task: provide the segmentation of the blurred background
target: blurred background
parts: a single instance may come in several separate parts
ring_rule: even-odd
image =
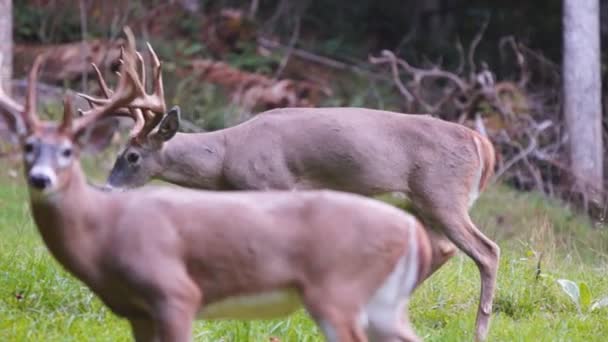
[[[600,219],[605,211],[603,143],[608,128],[604,115],[608,96],[601,92],[601,81],[606,79],[607,55],[601,55],[599,41],[605,42],[608,35],[608,1],[544,0],[533,1],[429,0],[347,0],[324,1],[302,0],[144,0],[127,1],[105,0],[0,0],[0,52],[4,57],[1,70],[4,85],[11,88],[14,98],[21,99],[25,85],[24,78],[36,54],[48,53],[40,87],[51,117],[58,108],[55,100],[68,89],[100,95],[89,64],[94,61],[112,83],[124,25],[129,25],[135,32],[141,48],[149,40],[162,59],[168,105],[179,104],[184,114],[183,131],[215,130],[236,124],[270,108],[290,106],[358,106],[412,113],[426,113],[473,127],[491,137],[499,153],[497,178],[521,190],[532,190],[573,203]]]
[[[600,47],[608,42],[608,0],[526,0],[496,1],[468,0],[145,0],[0,0],[0,85],[18,101],[23,101],[27,73],[36,55],[47,54],[38,88],[43,118],[59,118],[62,94],[80,92],[102,96],[90,63],[95,62],[111,85],[115,84],[122,29],[128,24],[135,34],[140,52],[148,40],[162,59],[167,106],[181,105],[183,132],[213,131],[237,124],[273,107],[356,106],[430,115],[467,125],[490,137],[497,151],[496,179],[472,208],[473,220],[487,236],[501,245],[502,253],[490,341],[605,341],[608,330],[608,231],[606,223],[606,143],[608,136],[608,94],[602,87],[608,77],[608,56]],[[0,341],[129,341],[128,324],[110,313],[94,295],[56,263],[45,249],[31,218],[26,187],[21,181],[19,153],[5,124],[0,120]],[[475,264],[460,254],[417,290],[409,309],[417,332],[425,341],[471,341],[480,281]],[[250,322],[197,322],[194,337],[195,341],[322,341],[314,324],[303,311],[282,320]],[[84,162],[92,182],[103,182],[127,134],[122,134],[109,150]],[[394,196],[380,198],[398,205]],[[131,121],[124,120],[125,133]]]

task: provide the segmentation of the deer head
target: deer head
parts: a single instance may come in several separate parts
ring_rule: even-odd
[[[107,99],[92,102],[93,107],[76,119],[73,114],[70,98],[66,96],[64,100],[64,113],[62,121],[58,123],[40,120],[38,116],[36,86],[39,70],[44,61],[44,56],[38,56],[29,73],[25,106],[20,105],[9,97],[0,89],[0,113],[4,115],[11,129],[17,136],[23,152],[23,158],[26,176],[30,188],[34,193],[49,195],[65,188],[69,183],[71,174],[80,154],[102,149],[109,143],[111,135],[116,127],[116,119],[104,117],[119,111],[128,103],[135,103],[143,110],[164,110],[164,104],[145,94],[135,69],[137,53],[131,31],[127,28],[125,32],[128,39],[127,51],[121,54],[121,75],[116,91],[108,95]]]
[[[174,106],[163,116],[157,128],[145,136],[137,138],[134,137],[130,138],[122,152],[118,156],[113,166],[108,179],[108,187],[135,187],[142,186],[162,170],[162,156],[161,152],[166,142],[173,138],[177,132],[179,127],[180,113],[180,107]]]
[[[146,69],[144,61],[140,54],[136,53],[140,71],[138,82],[141,86],[141,98],[136,98],[131,103],[126,103],[124,107],[114,111],[114,115],[131,117],[135,122],[132,128],[125,148],[117,158],[107,184],[112,187],[133,186],[139,186],[145,184],[161,167],[159,159],[164,143],[174,137],[179,128],[180,112],[179,106],[175,106],[166,112],[165,108],[164,93],[160,60],[151,46],[147,44],[149,54],[152,64],[153,90],[151,94],[147,94],[144,89],[146,82]],[[95,98],[84,94],[79,94],[93,106],[105,103],[112,93],[97,66],[93,65],[99,85],[106,99]]]

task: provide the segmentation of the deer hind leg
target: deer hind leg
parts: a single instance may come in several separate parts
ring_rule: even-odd
[[[405,210],[416,216],[423,224],[426,229],[426,232],[430,242],[432,253],[431,267],[424,279],[425,279],[431,276],[457,253],[458,249],[442,231],[444,230],[433,225],[435,224],[431,216],[427,215],[424,210],[409,200],[405,200]]]
[[[477,314],[475,337],[476,341],[482,341],[486,338],[489,327],[492,305],[496,283],[497,272],[500,254],[500,249],[497,244],[486,237],[472,222],[466,209],[458,211],[449,206],[443,208],[451,208],[435,214],[435,218],[445,234],[454,244],[472,259],[474,260],[480,272],[481,286],[480,301]],[[435,208],[442,208],[440,205]]]
[[[417,255],[411,255],[409,250],[407,258],[397,264],[396,268],[392,273],[377,290],[369,302],[365,306],[364,314],[367,319],[367,323],[366,330],[371,341],[394,342],[419,341],[419,339],[411,328],[407,314],[407,308],[410,295],[414,290],[416,284],[412,280],[410,276],[419,262]]]
[[[425,225],[425,227],[430,227],[426,231],[430,241],[432,253],[431,267],[425,279],[429,277],[433,274],[440,268],[456,254],[458,250],[456,246],[442,233],[432,229],[430,225]]]
[[[368,336],[371,341],[386,342],[416,342],[421,341],[411,327],[406,311],[408,301],[407,297],[400,300],[398,299],[394,301],[370,302],[366,309],[368,317],[368,325],[367,330]]]

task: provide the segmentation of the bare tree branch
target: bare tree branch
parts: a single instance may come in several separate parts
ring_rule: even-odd
[[[482,39],[486,29],[489,23],[490,19],[489,14],[485,19],[480,29],[475,36],[472,41],[469,48],[468,53],[469,73],[472,80],[477,71],[474,58],[475,52],[478,45]]]
[[[275,73],[274,78],[275,80],[280,77],[290,58],[292,54],[296,44],[299,38],[300,30],[300,17],[295,17],[294,30],[291,37],[283,58],[282,59]]]

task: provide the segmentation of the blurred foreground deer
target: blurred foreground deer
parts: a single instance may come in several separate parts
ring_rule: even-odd
[[[116,161],[108,180],[109,187],[137,187],[155,178],[187,187],[218,190],[315,189],[324,188],[367,195],[395,192],[405,193],[413,205],[416,215],[428,226],[433,250],[432,271],[436,270],[457,252],[454,244],[474,260],[480,270],[481,290],[475,333],[477,340],[484,340],[488,331],[500,251],[498,246],[484,235],[471,221],[469,210],[493,174],[495,159],[494,148],[488,139],[463,126],[430,117],[359,108],[293,108],[277,109],[262,113],[239,125],[210,133],[188,134],[177,133],[179,125],[179,110],[176,106],[168,112],[138,106],[136,101],[114,113],[132,117],[135,121],[129,142]],[[112,93],[95,67],[102,90],[107,98]],[[106,100],[83,95],[93,105],[103,104]],[[164,101],[162,86],[155,88],[156,100]],[[147,75],[141,62],[141,79]],[[160,69],[155,67],[156,78],[160,77]],[[159,62],[152,52],[152,59]]]
[[[278,317],[292,312],[302,303],[329,341],[414,341],[418,340],[404,314],[408,299],[415,287],[427,276],[431,261],[431,248],[424,229],[415,218],[391,206],[361,196],[330,191],[276,192],[216,192],[150,187],[127,192],[104,192],[87,185],[79,160],[81,153],[104,149],[116,127],[115,120],[105,118],[130,102],[147,111],[165,110],[158,97],[146,94],[136,72],[137,59],[132,35],[127,30],[128,46],[122,57],[121,78],[115,92],[102,104],[74,119],[70,102],[66,97],[63,121],[59,124],[38,120],[36,106],[36,82],[41,59],[37,59],[30,73],[26,104],[22,107],[0,91],[0,112],[6,116],[21,143],[33,218],[50,252],[69,271],[91,288],[114,313],[129,319],[136,341],[190,341],[193,321],[197,316],[210,319],[245,319]],[[159,64],[155,61],[155,88],[162,87]]]

